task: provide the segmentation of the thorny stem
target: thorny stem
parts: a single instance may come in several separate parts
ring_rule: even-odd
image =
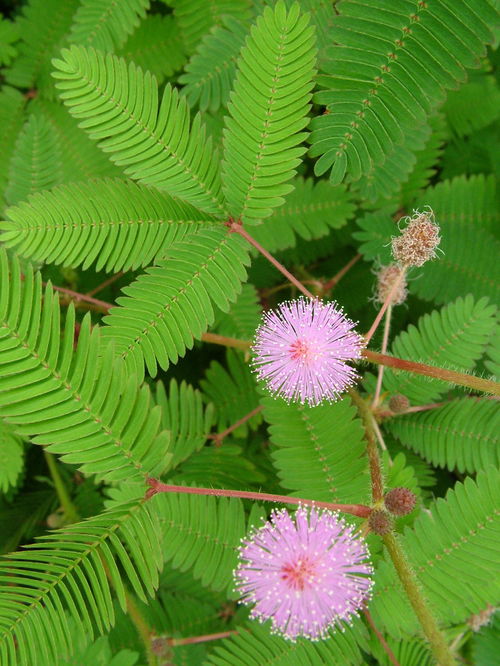
[[[119,272],[105,280],[93,289],[87,292],[85,296],[91,297],[116,281],[125,274],[120,270]]]
[[[450,651],[443,635],[420,590],[415,576],[396,537],[392,532],[382,537],[403,587],[417,616],[439,666],[452,666],[456,663]]]
[[[384,491],[384,486],[380,459],[373,427],[373,416],[369,405],[359,394],[355,389],[349,389],[349,395],[356,406],[364,425],[365,435],[367,443],[367,453],[369,462],[372,491],[372,498],[373,504],[379,504],[383,501]]]
[[[315,300],[315,296],[305,288],[303,284],[298,280],[279,262],[244,229],[242,223],[232,220],[230,220],[227,225],[230,231],[237,233],[243,237],[250,244],[254,247],[298,289],[302,293],[308,298]]]
[[[214,440],[216,446],[221,446],[224,438],[236,429],[241,425],[263,410],[263,406],[259,405],[244,416],[234,423],[221,433],[212,434],[207,437]]]
[[[322,290],[322,294],[325,294],[336,286],[337,284],[352,267],[358,262],[362,255],[358,253],[338,272],[329,280],[323,285]]]
[[[431,377],[452,383],[495,395],[500,395],[500,383],[464,373],[454,371],[439,367],[409,361],[365,349],[362,353],[363,357],[370,362],[383,365],[405,371]]]
[[[377,628],[374,622],[372,617],[367,608],[364,608],[362,612],[366,619],[370,627],[376,636],[387,655],[391,663],[395,666],[401,666],[397,660],[393,652],[387,643],[384,637],[381,633]]]
[[[384,354],[386,353],[388,343],[391,319],[392,311],[392,305],[389,305],[387,309],[385,320],[382,344],[381,352]],[[379,400],[382,386],[384,370],[384,366],[380,365],[378,369],[377,383],[374,397],[372,405],[372,408],[376,408]]]
[[[60,504],[64,512],[65,524],[68,524],[78,522],[80,518],[77,510],[71,499],[71,498],[64,482],[61,477],[55,457],[44,449],[44,455]]]
[[[197,488],[182,486],[165,484],[158,480],[150,477],[147,481],[150,488],[146,496],[149,498],[158,493],[163,492],[168,492],[227,497],[232,497],[262,501],[278,502],[287,504],[311,506],[333,510],[351,514],[363,518],[367,518],[371,512],[370,507],[358,504],[338,504],[307,499],[272,494],[247,491],[240,491],[224,489],[204,488]]]
[[[406,272],[405,269],[401,269],[400,275],[395,279],[391,289],[389,291],[384,302],[371,327],[368,332],[365,336],[365,341],[366,345],[368,344],[376,330],[381,320],[387,309],[390,305],[392,301],[394,295],[405,277]]]

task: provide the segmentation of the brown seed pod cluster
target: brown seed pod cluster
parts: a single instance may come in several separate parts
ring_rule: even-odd
[[[404,395],[400,394],[395,394],[389,398],[389,409],[394,413],[401,413],[406,411],[410,407],[410,403],[408,398]]]
[[[392,530],[393,526],[393,521],[391,517],[387,512],[382,509],[374,509],[371,513],[368,519],[368,523],[371,531],[379,535],[383,535],[388,534]]]
[[[385,505],[386,507],[392,514],[400,516],[409,514],[414,509],[416,502],[416,496],[410,489],[403,487],[398,487],[390,490],[386,495],[384,499]]]
[[[420,213],[416,210],[414,216],[409,219],[409,223],[400,236],[393,237],[392,242],[392,253],[394,258],[399,265],[406,268],[414,266],[417,267],[421,266],[427,261],[436,257],[436,250],[441,240],[439,226],[435,224],[433,211],[429,209],[429,211]]]
[[[395,290],[391,298],[390,305],[400,305],[406,300],[407,294],[407,282],[404,274],[406,270],[394,263],[381,267],[377,275],[377,288],[376,299],[380,304],[384,303],[396,281],[398,281],[398,285]]]

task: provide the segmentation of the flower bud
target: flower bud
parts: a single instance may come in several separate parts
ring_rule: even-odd
[[[372,511],[369,517],[368,522],[371,531],[379,535],[384,535],[388,533],[392,530],[393,525],[393,521],[390,515],[384,510],[377,509]]]
[[[376,300],[381,304],[385,302],[397,279],[398,285],[395,291],[392,295],[390,305],[400,305],[406,300],[407,294],[407,283],[404,274],[404,269],[394,263],[387,266],[383,266],[379,271],[377,275],[377,289]]]
[[[386,495],[384,500],[386,508],[393,514],[400,516],[408,514],[414,509],[416,502],[416,496],[409,488],[399,487],[390,490]]]
[[[401,413],[406,411],[410,407],[410,403],[408,398],[404,395],[400,394],[394,394],[389,400],[389,409],[394,413]]]
[[[435,258],[436,254],[435,250],[440,243],[439,226],[434,223],[434,213],[429,209],[429,212],[422,212],[416,211],[401,235],[392,239],[392,253],[395,260],[403,267],[421,266],[428,260]]]

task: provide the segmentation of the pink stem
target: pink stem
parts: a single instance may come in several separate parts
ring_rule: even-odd
[[[341,270],[328,281],[324,284],[322,289],[323,293],[330,291],[342,278],[359,260],[363,256],[360,254],[356,254]]]
[[[249,235],[243,227],[242,223],[231,220],[227,225],[230,230],[242,236],[250,244],[254,247],[273,265],[300,291],[308,298],[315,300],[316,298],[313,294],[306,289],[302,283],[298,280],[261,245],[252,237]]]
[[[382,647],[386,653],[393,666],[400,666],[400,665],[391,649],[387,643],[384,637],[381,633],[377,628],[369,611],[366,608],[362,611],[370,627],[375,634],[380,643]]]
[[[92,297],[97,293],[113,283],[125,274],[121,271],[120,271],[106,280],[101,283],[93,289],[87,292],[86,296]]]
[[[233,629],[229,631],[221,632],[216,633],[190,637],[184,638],[166,638],[166,645],[173,647],[183,645],[193,644],[217,640],[227,638],[233,635],[237,635],[239,633]]]
[[[150,477],[147,482],[150,487],[147,494],[148,498],[160,492],[168,492],[225,497],[231,497],[261,501],[278,502],[286,504],[301,505],[311,506],[345,512],[363,518],[367,518],[371,512],[371,508],[365,505],[353,504],[339,504],[312,500],[287,496],[247,491],[238,491],[225,489],[203,488],[197,488],[182,486],[165,484],[158,480]]]
[[[386,313],[384,329],[382,345],[381,352],[386,353],[388,342],[392,310],[392,306],[390,304]],[[376,408],[379,400],[383,381],[384,369],[384,365],[379,365],[378,372],[376,388],[374,398],[372,403],[372,407]]]
[[[216,446],[220,446],[222,443],[224,438],[236,429],[241,425],[263,410],[263,406],[259,405],[229,427],[227,429],[220,433],[209,435],[208,439],[212,439],[216,442]]]

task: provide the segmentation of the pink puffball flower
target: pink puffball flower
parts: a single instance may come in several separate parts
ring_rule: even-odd
[[[293,518],[286,509],[272,512],[270,520],[243,540],[240,550],[240,563],[235,572],[237,590],[242,596],[241,602],[247,605],[255,604],[249,615],[261,622],[271,619],[273,632],[293,641],[302,636],[314,640],[327,637],[328,629],[344,622],[350,623],[369,598],[373,582],[369,576],[374,572],[368,561],[368,550],[363,538],[354,534],[354,526],[348,524],[334,512],[327,510],[319,511],[300,506]]]
[[[354,323],[344,315],[335,302],[323,303],[319,301],[300,298],[296,300],[282,303],[277,309],[264,314],[263,322],[257,330],[252,348],[254,356],[253,369],[274,395],[283,397],[288,401],[307,403],[311,406],[316,406],[325,400],[334,402],[358,377],[356,371],[345,362],[360,358],[364,340],[354,329]]]

